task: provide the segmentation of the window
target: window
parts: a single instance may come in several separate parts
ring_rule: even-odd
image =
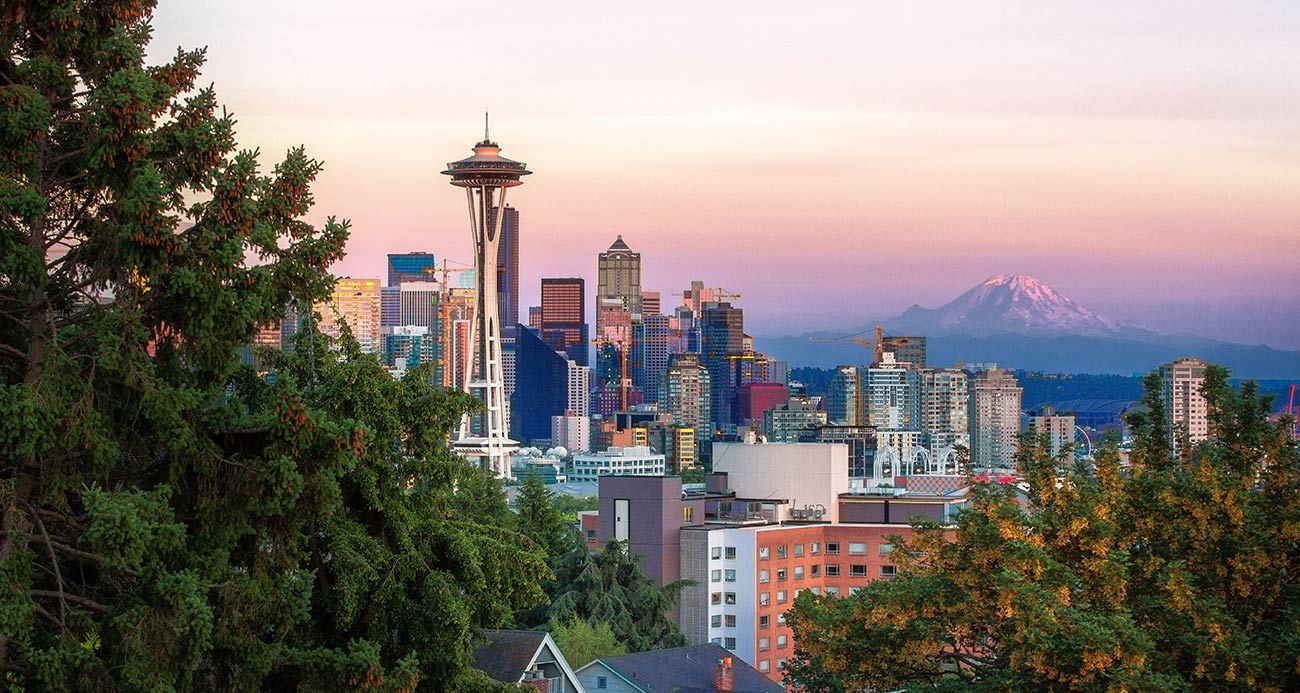
[[[778,604],[782,604],[788,602],[787,595],[787,590],[778,590],[776,599]]]
[[[787,647],[788,643],[788,639],[786,635],[782,634],[777,636],[776,641],[776,649],[783,649]]]
[[[851,564],[849,577],[866,577],[867,573],[866,570],[867,566],[864,564]]]
[[[783,612],[777,615],[777,623],[778,627],[786,625],[786,620],[785,613]]]
[[[765,583],[769,582],[770,578],[770,570],[764,569],[759,571],[758,582],[761,583]]]
[[[795,566],[793,570],[794,574],[794,580],[803,579],[805,576],[805,571],[804,566],[800,565],[801,566]]]
[[[825,567],[825,576],[830,577],[838,577],[840,574],[840,566],[837,564],[826,564]]]
[[[763,615],[759,617],[759,623],[758,627],[761,629],[766,629],[770,627],[770,615]]]
[[[723,638],[721,637],[716,637],[711,639],[711,642],[720,646],[723,644]]]
[[[736,569],[727,569],[724,573],[724,578],[726,582],[736,582]]]
[[[759,560],[768,560],[770,557],[770,551],[769,547],[759,547],[758,554]]]
[[[718,628],[722,627],[722,619],[721,615],[712,615],[710,619],[710,624],[712,628]]]
[[[826,596],[839,596],[839,588],[835,586],[827,586],[823,589]]]
[[[849,554],[854,555],[865,555],[867,551],[867,544],[863,542],[850,542],[848,550]]]
[[[820,555],[821,546],[820,542],[812,542],[809,546],[809,551],[811,555]]]
[[[814,578],[821,576],[821,565],[815,564],[810,567],[810,576]]]
[[[850,595],[856,594],[866,588],[862,586],[856,586],[850,588]]]
[[[710,582],[721,582],[722,572],[720,569],[715,569],[711,571],[711,575]]]
[[[683,524],[691,524],[693,519],[693,506],[683,506]]]
[[[759,602],[760,606],[766,606],[770,604],[770,592],[763,592],[759,594]]]
[[[736,598],[736,594],[733,592],[726,592],[724,598],[724,605],[734,605],[737,603]]]
[[[787,568],[778,568],[776,572],[777,581],[785,581],[787,578]]]
[[[896,566],[892,565],[881,565],[879,573],[881,577],[890,578],[894,577],[896,574]]]
[[[770,672],[770,660],[764,659],[759,661],[758,670],[763,673],[767,673]]]
[[[783,668],[786,662],[786,658],[778,658],[776,663],[778,668],[778,669]]]
[[[597,676],[596,679],[596,689],[607,689],[607,685],[608,681],[606,676]]]
[[[722,592],[712,592],[710,601],[712,605],[720,605],[722,602]]]
[[[737,555],[737,551],[736,547],[725,547],[725,558],[731,560],[736,559]]]
[[[732,628],[736,627],[737,621],[737,616],[733,614],[729,614],[724,616],[724,623],[725,627]]]
[[[770,639],[767,637],[763,637],[758,639],[758,651],[768,651],[770,648]]]
[[[722,547],[711,547],[711,559],[720,559],[722,556]]]
[[[813,594],[820,595],[821,593],[821,587],[819,586],[814,586],[810,588],[808,588]]]
[[[805,553],[804,548],[804,544],[795,544],[793,547],[793,557],[802,557]]]
[[[778,559],[782,559],[787,558],[788,553],[786,545],[782,545],[777,547],[776,556]]]
[[[879,556],[887,556],[891,554],[894,548],[891,543],[881,543],[879,546]]]
[[[839,542],[826,542],[826,553],[834,555],[840,552],[839,546]]]
[[[726,637],[724,640],[724,647],[729,650],[736,650],[736,637]]]
[[[591,529],[586,532],[587,541],[595,541],[597,537],[597,530]]]

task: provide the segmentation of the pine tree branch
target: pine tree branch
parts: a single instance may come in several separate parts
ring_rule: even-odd
[[[35,520],[43,538],[51,563],[56,580],[60,602],[60,614],[62,621],[57,621],[62,629],[62,622],[67,620],[67,603],[64,597],[64,585],[57,557],[54,552],[52,542],[43,522],[33,506],[29,502],[23,501],[31,516]]]
[[[82,606],[98,613],[105,614],[109,614],[109,608],[91,599],[72,594],[63,593],[47,590],[40,590],[28,589],[28,595],[34,598],[60,598]]]

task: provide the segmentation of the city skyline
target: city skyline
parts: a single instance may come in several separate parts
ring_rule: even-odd
[[[212,46],[203,74],[238,119],[239,143],[273,154],[302,141],[327,166],[315,190],[318,213],[352,219],[354,234],[337,274],[381,277],[385,254],[426,250],[457,261],[471,259],[458,198],[434,179],[445,162],[466,155],[484,105],[494,110],[494,135],[508,156],[527,161],[544,175],[512,201],[521,211],[521,305],[536,305],[540,277],[579,276],[595,286],[594,256],[620,234],[645,257],[645,288],[671,294],[697,279],[744,294],[748,328],[759,334],[859,326],[917,303],[933,307],[991,274],[1029,273],[1111,317],[1159,328],[1291,348],[1300,342],[1300,286],[1296,151],[1300,138],[1300,58],[1291,47],[1300,9],[1280,2],[1241,8],[1155,4],[1093,8],[1008,4],[936,10],[831,5],[800,13],[774,6],[746,6],[742,16],[721,8],[646,7],[636,21],[604,6],[517,7],[490,30],[465,9],[388,6],[374,15],[356,18],[346,6],[247,6],[238,2],[216,6],[164,4],[158,8],[152,62],[171,54],[176,46]],[[487,69],[537,56],[490,86],[475,85],[439,56],[486,34],[511,48],[489,58]],[[422,41],[369,40],[364,29],[381,20],[387,32],[425,31]],[[777,329],[797,313],[807,324]],[[356,50],[333,51],[341,40],[356,42]],[[541,22],[555,27],[546,37],[532,30]]]

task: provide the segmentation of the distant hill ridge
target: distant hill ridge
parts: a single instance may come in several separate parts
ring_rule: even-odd
[[[927,309],[915,304],[898,316],[882,321],[887,333],[928,336],[930,365],[949,365],[957,361],[978,362],[996,361],[1009,367],[1051,371],[1130,374],[1144,372],[1181,356],[1193,355],[1228,366],[1237,377],[1258,378],[1300,377],[1300,352],[1230,343],[1187,335],[1166,335],[1137,325],[1111,320],[1070,299],[1034,277],[1020,274],[997,274],[938,308]],[[799,366],[828,367],[870,361],[870,357],[863,348],[850,344],[813,343],[809,338],[829,336],[825,332],[791,336],[760,336],[761,350]]]

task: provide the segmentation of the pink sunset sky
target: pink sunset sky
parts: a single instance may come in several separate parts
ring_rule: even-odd
[[[155,14],[152,59],[159,62],[179,47],[209,46],[204,76],[237,119],[240,145],[262,149],[264,167],[300,142],[327,167],[315,186],[316,220],[331,214],[353,221],[348,257],[334,269],[340,274],[384,277],[385,253],[421,250],[469,262],[469,237],[462,196],[438,173],[482,137],[482,111],[492,109],[492,138],[537,173],[509,195],[521,213],[522,305],[535,304],[542,276],[584,276],[594,291],[597,255],[619,235],[643,254],[644,284],[669,296],[695,278],[742,294],[749,330],[761,334],[827,329],[851,332],[915,303],[938,306],[994,273],[1027,273],[1106,315],[1165,329],[1300,349],[1300,2],[707,3],[162,1]]]

